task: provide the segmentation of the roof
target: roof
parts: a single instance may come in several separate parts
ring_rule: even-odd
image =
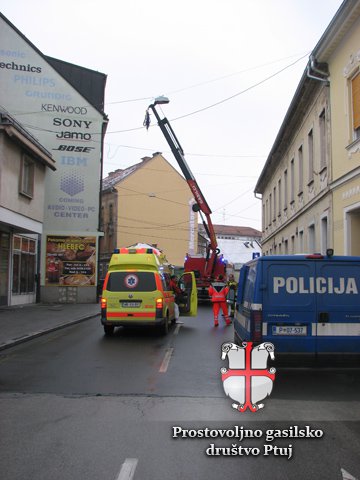
[[[314,48],[310,55],[308,64],[302,76],[278,133],[253,192],[262,194],[268,179],[268,172],[272,167],[276,165],[279,158],[281,156],[289,138],[295,130],[296,126],[304,112],[307,104],[319,88],[321,82],[309,77],[307,72],[312,60],[326,75],[327,64],[332,54],[349,30],[350,26],[359,18],[360,12],[360,0],[345,0],[341,5],[319,41]],[[325,74],[323,80],[327,79]]]
[[[250,227],[242,226],[235,226],[223,225],[213,224],[214,229],[216,235],[228,235],[242,237],[254,237],[261,238],[263,234],[258,230],[254,228]],[[199,230],[203,232],[203,226],[199,223]]]
[[[108,176],[102,180],[102,188],[103,192],[109,191],[116,185],[122,181],[128,176],[141,168],[150,161],[153,157],[143,157],[141,162],[137,164],[131,166],[125,169],[118,169],[112,172],[110,172]]]
[[[56,170],[55,161],[52,155],[38,140],[15,119],[8,113],[0,109],[0,130],[3,130],[11,138],[18,143],[19,143],[42,163],[53,170]]]
[[[66,79],[68,83],[72,85],[91,105],[105,116],[104,111],[105,89],[107,76],[100,72],[96,71],[58,59],[49,56],[45,56],[46,59],[57,72]]]
[[[109,175],[102,180],[102,191],[103,193],[111,191],[112,188],[123,180],[130,175],[134,173],[143,167],[156,157],[161,157],[163,161],[167,163],[174,171],[178,175],[185,181],[184,177],[180,173],[162,156],[161,152],[155,152],[151,157],[147,156],[143,157],[140,162],[134,165],[128,167],[124,169],[118,169],[114,171],[109,173]]]

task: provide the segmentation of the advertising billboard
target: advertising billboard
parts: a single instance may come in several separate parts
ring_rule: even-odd
[[[48,286],[46,279],[47,259],[45,236],[64,235],[68,236],[75,235],[98,236],[102,140],[103,127],[105,115],[89,104],[86,100],[71,84],[54,69],[38,49],[33,45],[8,21],[0,16],[0,105],[14,118],[50,152],[56,161],[56,171],[47,171],[45,181],[44,216],[42,246],[42,273],[41,278],[42,286]]]
[[[64,236],[47,236],[46,245],[46,267],[45,286],[80,286],[87,287],[95,285],[96,259],[96,237]]]

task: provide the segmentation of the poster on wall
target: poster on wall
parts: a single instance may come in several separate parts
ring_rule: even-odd
[[[96,271],[96,237],[68,236],[47,236],[46,241],[46,271],[45,286],[79,286],[83,287],[95,285]]]

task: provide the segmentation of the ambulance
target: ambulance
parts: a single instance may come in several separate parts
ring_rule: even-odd
[[[288,358],[301,358],[300,366],[306,358],[313,360],[350,357],[357,362],[360,351],[360,257],[350,256],[333,256],[330,249],[327,255],[314,254],[306,255],[262,256],[247,263],[241,268],[240,273],[234,317],[234,340],[238,344],[244,341],[251,341],[255,343],[270,342],[275,346],[275,357],[285,353]]]
[[[193,272],[188,272],[182,275],[179,280],[179,285],[183,292],[180,304],[176,305],[174,293],[170,287],[171,267],[164,254],[156,248],[146,245],[137,244],[131,247],[116,249],[111,257],[109,268],[104,281],[101,302],[101,321],[106,336],[113,335],[115,327],[155,327],[165,336],[168,332],[170,323],[175,322],[177,315],[192,316],[197,316],[197,293],[195,277]]]

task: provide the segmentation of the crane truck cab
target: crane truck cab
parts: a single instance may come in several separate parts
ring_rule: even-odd
[[[165,255],[156,248],[145,246],[140,247],[136,246],[116,249],[111,257],[109,268],[104,281],[101,302],[101,321],[106,336],[113,335],[115,327],[141,327],[148,326],[157,327],[165,336],[168,332],[169,324],[176,321],[176,308],[174,292],[170,289],[170,277],[171,273],[170,266],[166,259]],[[197,292],[194,272],[187,272],[180,277],[179,284],[183,291],[182,300],[178,306],[180,315],[197,316]]]

